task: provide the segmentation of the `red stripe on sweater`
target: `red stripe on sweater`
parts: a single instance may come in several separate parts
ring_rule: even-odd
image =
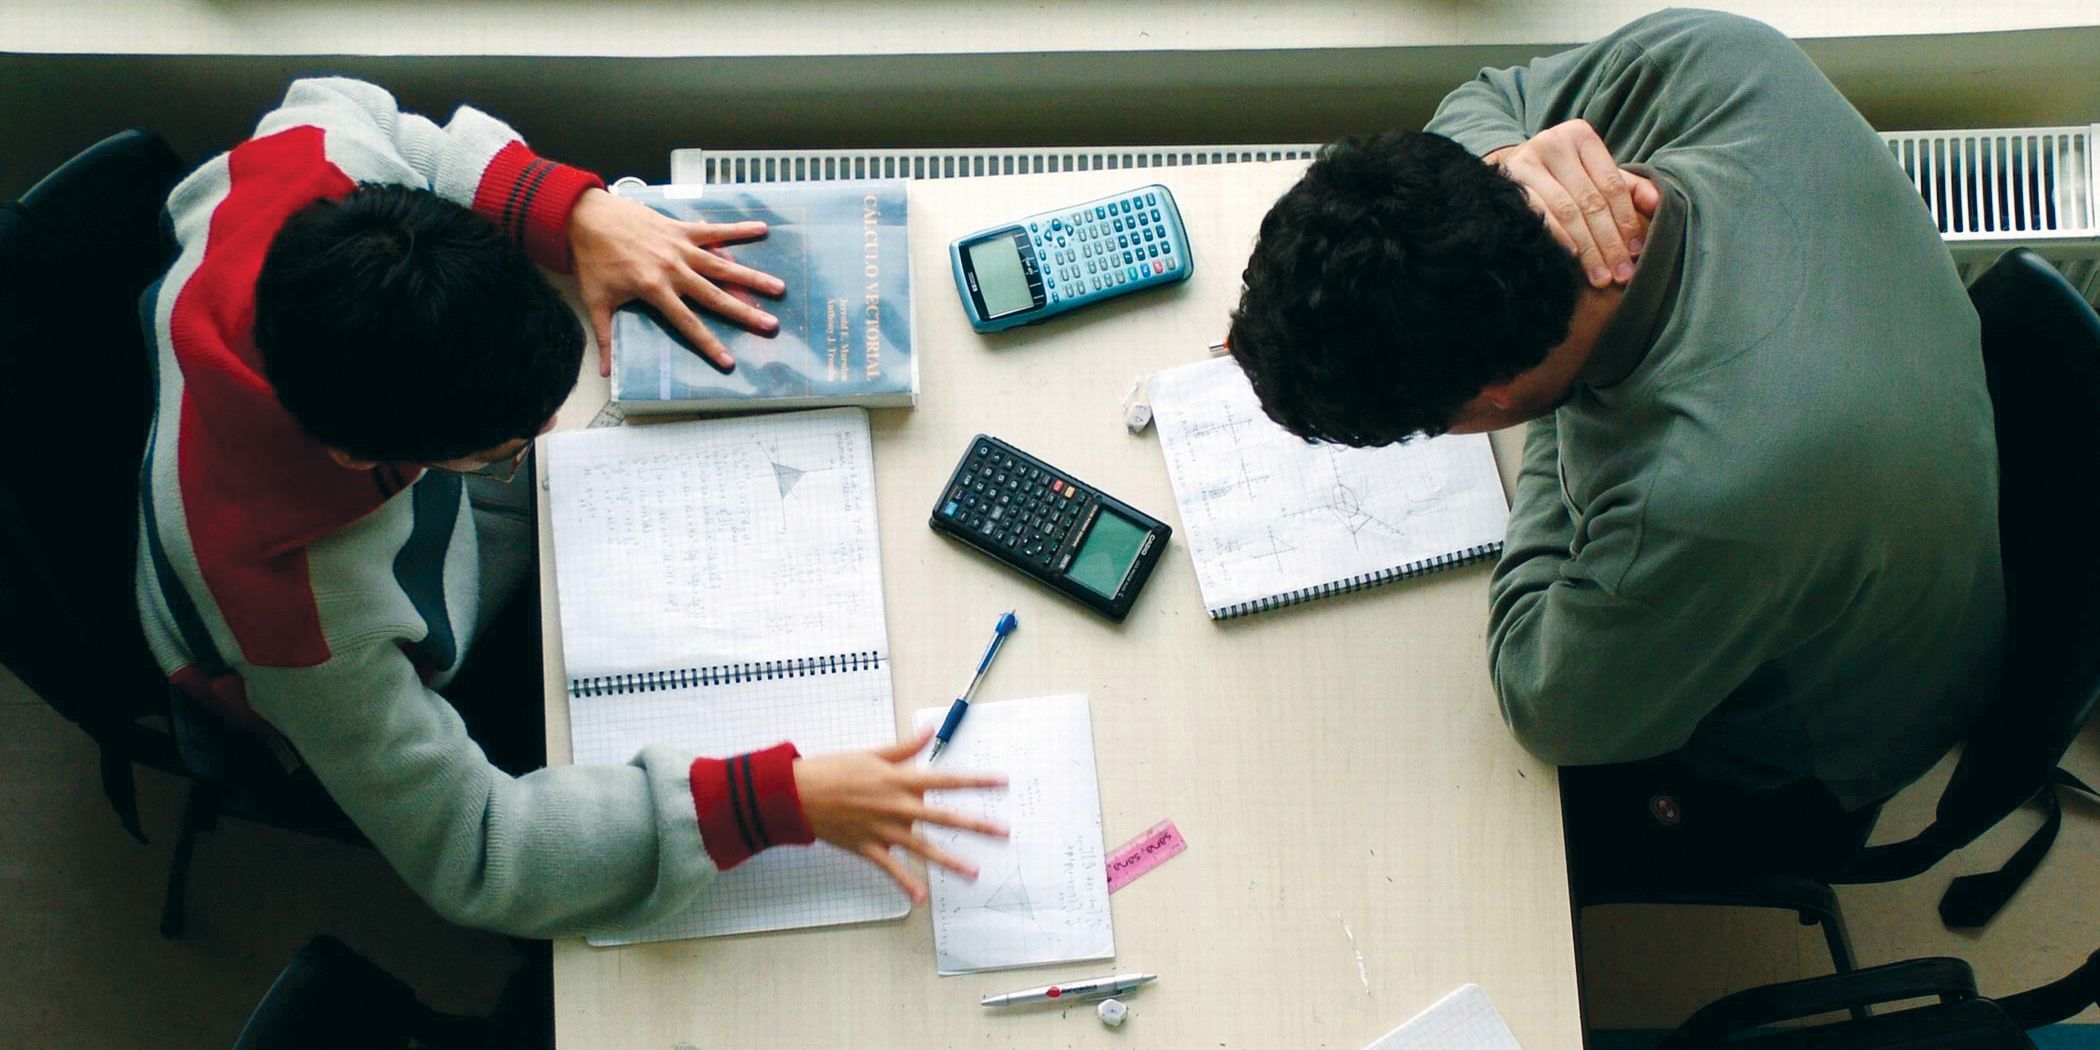
[[[284,411],[264,377],[253,339],[254,286],[270,242],[289,216],[315,199],[342,197],[355,183],[326,159],[321,129],[308,125],[246,142],[227,155],[229,190],[212,212],[203,259],[179,291],[171,315],[172,350],[185,382],[179,417],[178,471],[190,539],[205,583],[247,662],[263,666],[303,667],[325,662],[330,656],[308,577],[306,546],[369,514],[385,500],[368,472],[344,469]]]
[[[589,172],[541,159],[520,141],[510,142],[491,159],[477,188],[472,208],[492,220],[540,266],[564,274],[571,272],[572,261],[566,233],[568,217],[577,198],[587,190],[604,186],[603,180]]]
[[[758,841],[769,841],[774,845],[805,845],[816,839],[801,805],[794,775],[794,761],[801,756],[791,743],[784,743],[748,754],[757,810],[745,805],[740,789],[732,791],[729,773],[732,760],[698,757],[689,768],[689,789],[693,799],[704,848],[720,871],[728,871],[758,851],[746,843],[739,818]]]

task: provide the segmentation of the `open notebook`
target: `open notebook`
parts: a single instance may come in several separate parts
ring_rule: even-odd
[[[1151,404],[1204,603],[1213,619],[1229,618],[1362,588],[1492,555],[1502,547],[1508,507],[1486,435],[1453,435],[1372,449],[1307,443],[1268,420],[1242,370],[1229,358],[1218,358],[1157,373],[1148,382]]]
[[[877,533],[871,438],[865,410],[849,408],[700,422],[594,429],[555,435],[546,440],[547,478],[575,763],[626,763],[644,746],[656,743],[723,757],[791,739],[804,754],[889,745],[896,735]],[[593,932],[598,945],[896,918],[908,912],[909,900],[869,863],[822,843],[769,849],[725,874],[688,914],[647,929]]]

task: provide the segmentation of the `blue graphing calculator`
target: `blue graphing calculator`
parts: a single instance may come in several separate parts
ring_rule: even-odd
[[[1026,218],[956,239],[949,248],[955,282],[974,330],[988,332],[1039,322],[1049,317],[1127,293],[1186,280],[1193,272],[1186,233],[1170,191],[1157,184]]]

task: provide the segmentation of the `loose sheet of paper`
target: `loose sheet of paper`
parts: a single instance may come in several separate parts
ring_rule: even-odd
[[[1507,509],[1489,442],[1485,435],[1451,435],[1376,448],[1306,443],[1268,419],[1239,365],[1225,357],[1162,371],[1147,381],[1152,405],[1203,601],[1213,616],[1279,597],[1327,594],[1354,578],[1409,571],[1455,555],[1499,546],[1504,537]]]
[[[929,841],[980,867],[974,882],[932,865],[929,874],[938,974],[948,975],[1113,957],[1115,953],[1106,877],[1101,814],[1088,698],[1082,694],[974,704],[939,760],[940,769],[1002,773],[1010,780],[1005,790],[929,792],[929,806],[980,815],[1011,830],[1006,840],[945,828],[923,827]],[[939,726],[947,707],[918,710],[914,719],[918,727]]]
[[[1522,1050],[1483,990],[1475,983],[1460,987],[1397,1028],[1367,1046],[1364,1050]]]

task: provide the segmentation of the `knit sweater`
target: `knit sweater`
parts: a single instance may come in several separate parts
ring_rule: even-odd
[[[252,333],[255,281],[275,232],[302,206],[374,183],[424,188],[488,217],[544,267],[565,272],[571,265],[565,226],[578,196],[603,183],[590,173],[537,158],[506,125],[467,107],[442,126],[401,110],[383,89],[346,79],[298,80],[247,142],[206,164],[174,189],[166,208],[180,254],[141,304],[155,352],[157,399],[143,470],[138,602],[152,649],[176,689],[229,721],[268,724],[373,844],[440,914],[461,923],[531,936],[654,922],[691,905],[717,874],[746,858],[758,842],[811,842],[794,788],[791,744],[723,761],[663,747],[646,748],[625,766],[557,766],[514,778],[491,766],[441,692],[460,666],[477,625],[477,539],[460,476],[393,462],[362,471],[341,466],[284,411],[264,377]]]
[[[1531,425],[1502,559],[1491,582],[1490,657],[1504,717],[1529,750],[1559,764],[1619,763],[1674,752],[1711,777],[1757,789],[1814,777],[1850,806],[1883,797],[1922,774],[1955,742],[1994,691],[2005,612],[1998,549],[1996,448],[1975,315],[1935,226],[1883,143],[1795,45],[1759,22],[1710,12],[1670,11],[1640,19],[1594,44],[1512,69],[1488,70],[1450,95],[1427,127],[1483,155],[1574,117],[1590,121],[1618,161],[1654,176],[1665,194],[1635,276],[1564,407]]]

